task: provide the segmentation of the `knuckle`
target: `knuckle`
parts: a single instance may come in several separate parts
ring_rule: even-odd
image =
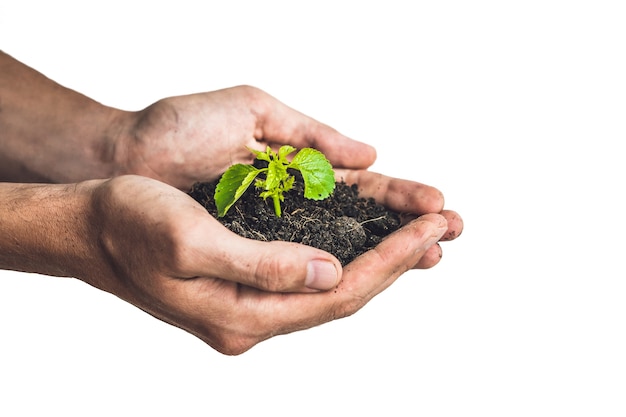
[[[338,305],[336,307],[334,313],[334,319],[346,318],[354,314],[362,308],[368,301],[364,298],[355,294],[352,294],[344,300]]]
[[[254,278],[257,285],[263,289],[274,292],[283,291],[293,288],[293,283],[287,281],[290,276],[289,269],[281,259],[274,257],[268,257],[270,258],[265,258],[258,262],[255,268]]]
[[[251,101],[261,100],[264,93],[261,89],[253,86],[243,84],[245,85],[240,85],[236,87],[236,88],[241,95]]]

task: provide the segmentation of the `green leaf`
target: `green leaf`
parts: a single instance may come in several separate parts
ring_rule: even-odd
[[[295,179],[295,177],[291,175],[283,182],[282,191],[285,192],[286,192],[292,189]]]
[[[287,163],[286,156],[290,154],[296,150],[296,148],[292,146],[288,145],[284,145],[279,148],[278,154],[280,162],[285,161],[283,162]]]
[[[264,170],[258,169],[251,165],[235,164],[225,171],[216,187],[214,198],[218,211],[218,217],[223,217],[232,206],[243,194],[254,180],[259,173]]]
[[[304,197],[315,200],[321,200],[326,198],[334,191],[335,185],[335,181],[334,172],[330,163],[322,153],[312,148],[303,148],[296,154],[288,168],[293,168],[298,169],[301,173],[305,184]]]
[[[247,148],[250,152],[254,154],[256,159],[265,161],[269,162],[271,161],[270,156],[272,152],[270,147],[268,145],[265,152],[259,151],[256,150],[251,148]]]
[[[266,175],[266,181],[264,185],[266,190],[270,190],[279,187],[282,181],[286,180],[290,176],[287,172],[287,166],[280,163],[276,161],[273,161],[268,164]]]

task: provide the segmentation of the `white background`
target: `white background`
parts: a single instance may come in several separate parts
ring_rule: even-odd
[[[274,338],[237,357],[222,356],[189,334],[156,320],[132,306],[77,281],[0,271],[0,416],[272,415],[276,416],[363,415],[408,416],[626,416],[626,268],[624,264],[624,141],[626,137],[626,17],[620,1],[311,1],[95,2],[0,0],[0,48],[55,80],[108,105],[136,111],[163,97],[249,84],[262,88],[289,105],[377,148],[380,157],[373,170],[434,185],[444,192],[448,206],[464,217],[466,229],[458,240],[444,245],[444,259],[434,270],[410,272],[354,316],[299,333]]]

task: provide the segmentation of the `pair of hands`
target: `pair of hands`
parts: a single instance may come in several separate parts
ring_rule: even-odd
[[[139,174],[117,176],[109,180],[82,183],[89,194],[101,261],[80,279],[114,294],[160,319],[194,334],[222,353],[239,355],[269,337],[311,327],[354,313],[409,269],[433,267],[441,257],[440,240],[451,240],[462,232],[462,222],[457,213],[443,209],[443,195],[435,188],[366,171],[377,156],[372,147],[345,137],[333,129],[291,109],[260,90],[250,87],[237,87],[214,92],[164,99],[140,112],[122,114],[116,122],[122,132],[115,142],[116,154],[121,157],[119,174]],[[412,220],[373,249],[343,268],[333,256],[315,248],[288,242],[260,242],[242,238],[229,231],[184,192],[196,181],[214,180],[233,163],[249,163],[252,157],[246,147],[262,150],[268,145],[275,148],[287,143],[298,148],[313,147],[323,152],[334,166],[338,180],[358,184],[361,195],[372,197],[389,208],[413,215]]]

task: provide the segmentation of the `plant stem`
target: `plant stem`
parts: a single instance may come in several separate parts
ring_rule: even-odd
[[[281,217],[282,211],[281,212],[280,200],[278,195],[273,195],[272,197],[274,205],[274,209],[277,216],[277,217]]]

